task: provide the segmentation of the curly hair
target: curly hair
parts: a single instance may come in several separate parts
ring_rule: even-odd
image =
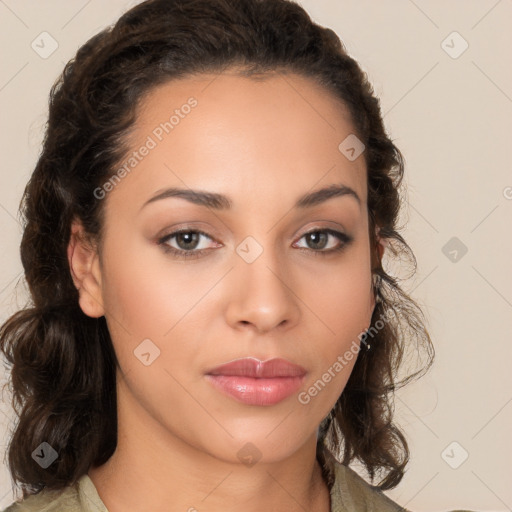
[[[11,370],[8,383],[17,420],[8,448],[8,465],[13,479],[22,489],[25,497],[45,489],[60,489],[75,482],[93,466],[104,464],[117,448],[116,358],[105,318],[89,318],[79,307],[78,292],[72,280],[67,254],[72,220],[79,219],[90,237],[101,242],[104,208],[93,192],[113,175],[127,148],[127,137],[133,127],[140,102],[155,86],[183,77],[238,68],[241,77],[279,71],[296,73],[313,80],[348,107],[355,132],[366,148],[364,154],[367,172],[369,231],[373,276],[380,284],[374,288],[377,301],[372,318],[372,349],[360,353],[347,384],[329,415],[320,426],[316,452],[330,488],[334,478],[324,447],[344,465],[359,461],[364,465],[372,481],[380,475],[380,489],[394,488],[401,480],[410,455],[406,439],[393,420],[394,390],[423,373],[432,365],[434,353],[421,308],[400,286],[399,279],[383,269],[378,237],[386,242],[389,257],[407,256],[416,268],[416,259],[397,227],[402,195],[400,191],[404,170],[403,156],[385,132],[378,101],[368,78],[334,32],[313,22],[301,6],[290,0],[150,0],[138,4],[83,45],[65,67],[50,91],[48,119],[42,150],[19,205],[24,224],[20,254],[30,294],[29,304],[6,320],[0,330],[0,347]],[[42,441],[51,444],[60,456],[45,470],[30,455]],[[398,379],[407,348],[422,359],[418,370]]]

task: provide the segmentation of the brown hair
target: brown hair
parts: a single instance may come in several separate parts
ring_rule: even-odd
[[[10,317],[0,328],[0,347],[12,369],[9,383],[18,420],[8,448],[8,463],[13,479],[21,485],[25,497],[44,488],[60,489],[74,482],[92,466],[104,464],[116,449],[117,431],[115,373],[117,361],[104,317],[90,319],[79,307],[78,294],[71,277],[67,256],[72,218],[78,218],[91,236],[101,241],[103,202],[95,197],[94,190],[112,176],[126,149],[126,137],[135,120],[137,103],[155,86],[183,76],[238,67],[243,77],[273,71],[295,72],[317,82],[349,108],[356,134],[365,145],[364,155],[368,176],[368,208],[373,275],[381,282],[375,290],[378,301],[372,317],[372,326],[385,315],[384,327],[373,330],[370,350],[360,352],[346,387],[329,416],[322,422],[317,450],[329,488],[334,478],[323,452],[324,443],[346,466],[357,459],[364,464],[372,481],[378,473],[382,490],[392,488],[400,482],[410,455],[405,437],[393,422],[393,393],[396,387],[423,373],[432,364],[433,350],[420,307],[399,287],[398,279],[384,271],[377,249],[375,226],[380,226],[380,237],[387,241],[389,257],[408,255],[416,268],[415,257],[397,228],[404,165],[401,153],[385,133],[379,103],[366,76],[332,30],[316,25],[299,5],[289,0],[150,0],[133,7],[113,25],[89,39],[66,66],[50,92],[48,121],[41,154],[19,205],[24,221],[21,258],[31,296],[30,304]],[[428,358],[419,370],[399,381],[397,375],[407,346]],[[58,458],[45,470],[34,461],[31,454],[40,443],[47,442],[58,452]]]

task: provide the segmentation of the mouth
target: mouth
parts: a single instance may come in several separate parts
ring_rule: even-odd
[[[243,358],[222,365],[208,371],[205,377],[216,389],[240,402],[248,405],[267,406],[279,403],[297,391],[301,386],[307,373],[305,369],[284,359],[274,359],[263,361],[253,358]]]

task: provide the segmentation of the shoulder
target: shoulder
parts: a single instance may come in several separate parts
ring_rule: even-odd
[[[14,503],[3,512],[55,512],[59,511],[80,512],[80,508],[78,508],[78,502],[75,495],[76,493],[72,487],[68,487],[59,491],[43,490],[37,494],[31,495],[20,501]]]
[[[85,507],[80,497],[81,493],[80,488],[84,484],[85,478],[81,477],[78,482],[63,489],[57,490],[50,490],[44,489],[36,494],[28,496],[24,499],[13,503],[2,512],[89,512],[89,508]]]
[[[346,510],[357,512],[412,512],[407,509],[399,505],[384,494],[379,488],[368,483],[352,469],[339,463],[334,461],[335,480],[331,494],[331,499],[332,503],[331,512],[342,512]],[[458,509],[451,512],[472,512],[466,509]]]
[[[351,510],[359,512],[407,512],[407,510],[393,501],[382,492],[379,488],[368,483],[352,469],[337,462],[334,464],[335,476],[335,480],[331,494],[332,507],[331,512],[340,512],[344,510]]]

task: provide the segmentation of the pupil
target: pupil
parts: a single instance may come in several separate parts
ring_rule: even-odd
[[[313,244],[315,244],[319,243],[318,237],[323,237],[325,238],[327,236],[326,233],[322,233],[316,232],[314,233],[310,233],[309,236],[311,240],[312,238]],[[324,241],[325,243],[325,240]]]
[[[196,233],[182,233],[178,235],[178,244],[180,242],[179,241],[185,239],[185,248],[191,248],[186,246],[192,242],[192,244],[197,241],[197,238],[198,234]]]

